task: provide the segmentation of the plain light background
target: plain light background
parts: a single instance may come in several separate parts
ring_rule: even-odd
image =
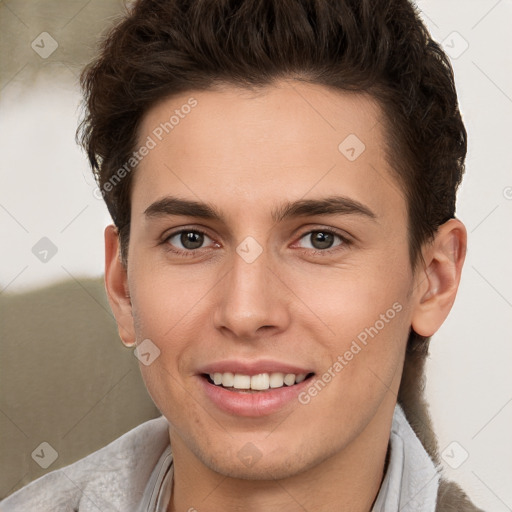
[[[452,59],[460,103],[469,139],[466,175],[459,193],[457,216],[467,225],[469,237],[468,252],[459,293],[450,317],[431,342],[426,391],[448,478],[459,482],[478,506],[493,512],[512,511],[512,446],[509,438],[512,424],[512,347],[511,343],[512,313],[512,158],[511,154],[512,84],[512,0],[431,0],[418,3],[433,38],[441,42]],[[79,0],[13,0],[0,2],[1,72],[0,80],[0,238],[1,242],[0,293],[26,290],[69,277],[101,276],[103,272],[103,229],[110,221],[105,205],[94,196],[95,185],[84,156],[74,143],[80,97],[76,79],[81,65],[90,55],[100,30],[122,7],[123,1]],[[42,237],[50,238],[58,252],[44,264],[31,251]],[[45,39],[45,52],[55,45],[45,32],[59,45],[51,55],[37,54],[31,43]]]

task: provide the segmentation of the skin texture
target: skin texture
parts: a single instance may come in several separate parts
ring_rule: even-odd
[[[371,98],[289,80],[280,82],[256,93],[228,86],[207,91],[194,91],[162,101],[147,113],[139,130],[141,143],[192,96],[198,103],[142,160],[134,173],[130,238],[127,269],[120,260],[117,230],[111,225],[106,230],[106,286],[122,339],[127,344],[149,339],[160,349],[160,356],[141,370],[150,395],[169,422],[175,469],[173,497],[169,510],[234,510],[257,511],[333,510],[369,511],[381,485],[393,411],[401,378],[408,332],[411,326],[421,335],[431,336],[443,322],[455,298],[465,253],[466,233],[461,221],[453,219],[440,227],[434,241],[423,248],[423,263],[413,273],[408,255],[406,201],[387,161],[381,110]],[[201,366],[224,359],[271,359],[311,369],[319,379],[350,347],[359,334],[382,318],[394,306],[400,310],[306,405],[294,399],[273,414],[257,417],[242,417],[219,410],[204,394],[198,371]],[[323,198],[341,196],[363,204],[375,217],[354,213],[316,214],[275,221],[270,214],[288,201]],[[167,196],[212,204],[223,218],[205,219],[187,215],[145,215],[148,206]],[[204,245],[185,256],[172,251],[188,251],[174,234],[181,229],[205,231]],[[365,150],[352,162],[337,147],[351,133],[365,144]],[[263,251],[249,264],[235,250],[250,235]],[[333,230],[347,240],[334,236],[332,247],[323,249],[313,245],[311,231]],[[238,452],[250,443],[260,458],[252,465],[244,464]]]

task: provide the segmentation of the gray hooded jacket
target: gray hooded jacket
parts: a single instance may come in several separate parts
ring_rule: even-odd
[[[52,472],[33,482],[5,499],[0,505],[1,512],[76,512],[166,512],[171,496],[173,472],[172,454],[168,434],[168,424],[164,416],[144,423],[103,448],[71,465]],[[439,471],[408,422],[401,407],[398,403],[395,408],[390,439],[390,449],[389,464],[372,512],[483,512],[471,504],[462,491],[454,484],[442,479]]]

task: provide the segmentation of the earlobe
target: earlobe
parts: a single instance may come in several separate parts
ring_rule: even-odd
[[[459,284],[466,251],[467,235],[464,225],[457,219],[451,219],[439,227],[433,241],[425,248],[424,255],[425,266],[417,272],[416,291],[418,300],[415,306],[412,321],[412,327],[417,334],[427,337],[432,336],[441,326],[451,309],[455,299]]]
[[[105,283],[108,299],[116,320],[120,337],[125,346],[130,347],[135,344],[135,335],[131,301],[128,285],[127,274],[127,270],[120,257],[120,246],[118,232],[117,228],[113,224],[106,227],[104,235],[105,243]]]

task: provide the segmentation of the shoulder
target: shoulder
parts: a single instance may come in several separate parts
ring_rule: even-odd
[[[168,423],[164,416],[144,423],[120,437],[105,447],[70,465],[47,474],[11,495],[0,503],[0,511],[5,512],[36,510],[43,512],[77,511],[85,512],[102,510],[102,512],[123,510],[127,512],[134,509],[140,501],[149,477],[162,453],[169,444]]]

